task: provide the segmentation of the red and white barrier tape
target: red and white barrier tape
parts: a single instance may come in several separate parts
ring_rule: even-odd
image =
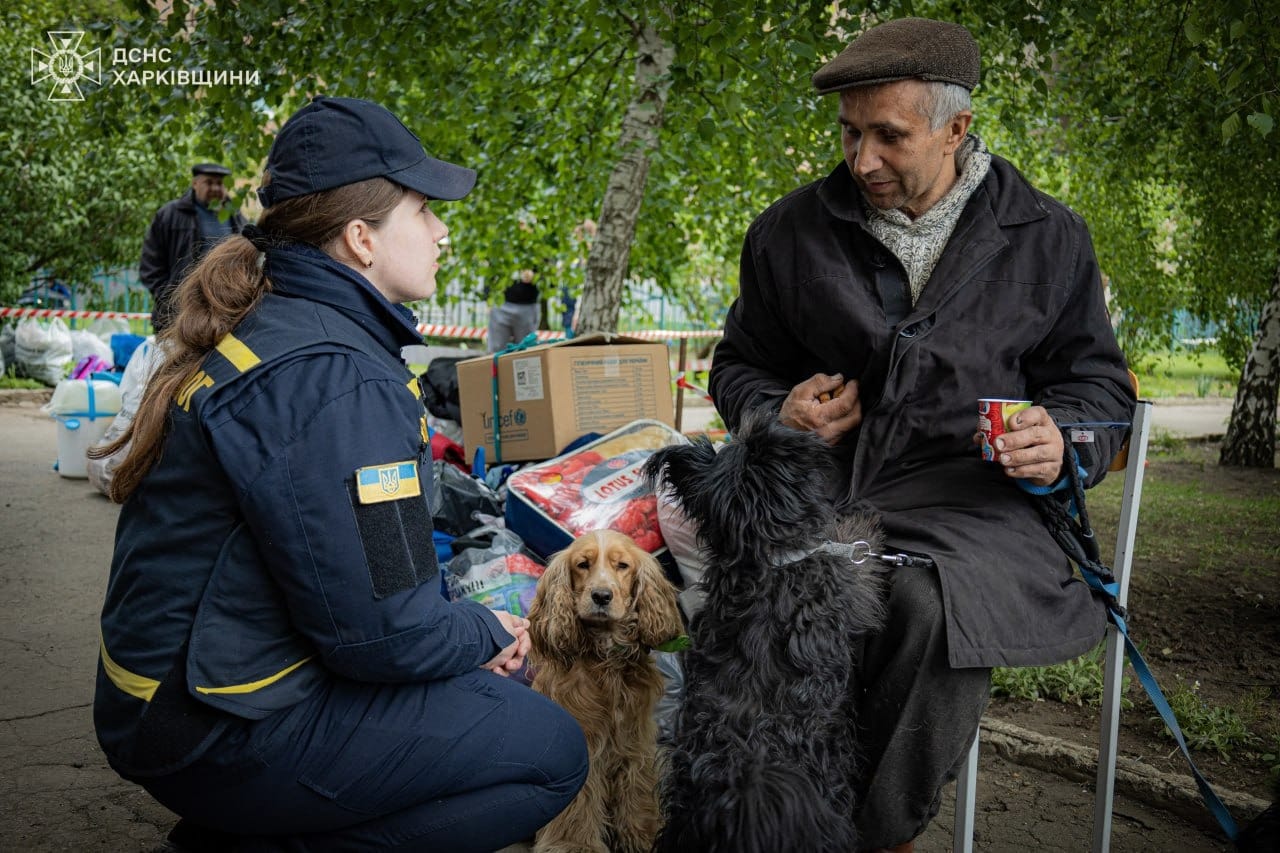
[[[84,310],[21,308],[0,307],[0,317],[72,318],[77,319],[150,319],[151,315],[147,312],[88,311]]]
[[[714,402],[710,394],[704,389],[688,381],[685,377],[685,373],[681,372],[675,378],[675,384],[679,387],[691,391],[700,395],[709,402]]]
[[[454,325],[432,324],[419,324],[418,331],[426,337],[466,340],[481,340],[487,338],[487,329],[482,327],[470,327]],[[710,338],[719,338],[723,334],[721,330],[637,330],[633,331],[620,331],[619,334],[629,337],[650,340],[668,340]],[[563,332],[556,330],[540,330],[536,332],[539,341],[563,337]]]

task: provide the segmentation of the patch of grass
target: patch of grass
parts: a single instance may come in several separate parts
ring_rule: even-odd
[[[1257,717],[1257,704],[1265,697],[1254,692],[1232,705],[1209,705],[1199,694],[1200,686],[1198,681],[1188,683],[1179,675],[1171,689],[1166,690],[1166,698],[1182,731],[1183,736],[1190,750],[1213,750],[1225,761],[1238,748],[1248,747],[1257,743],[1257,738],[1250,730],[1248,721]],[[1157,714],[1152,714],[1149,719],[1160,724],[1161,735],[1174,740],[1172,733]]]
[[[1148,456],[1157,455],[1172,456],[1180,453],[1187,447],[1187,441],[1162,427],[1153,427],[1148,439]]]
[[[17,377],[12,366],[0,377],[0,389],[42,389],[46,387],[43,383],[33,379]]]
[[[1037,701],[1050,700],[1082,706],[1101,706],[1104,682],[1101,660],[1103,649],[1101,645],[1078,658],[1059,664],[1042,667],[995,668],[992,677],[992,695]],[[1127,699],[1122,698],[1122,707],[1132,706]]]
[[[1134,554],[1144,565],[1153,566],[1176,562],[1187,567],[1194,575],[1214,571],[1225,565],[1236,567],[1245,575],[1271,579],[1280,574],[1280,538],[1277,534],[1275,520],[1280,517],[1280,495],[1228,494],[1211,480],[1172,480],[1148,474],[1144,483]],[[1116,472],[1087,495],[1091,520],[1103,543],[1106,557],[1116,527],[1123,490],[1123,477]],[[1161,459],[1216,467],[1216,450],[1202,443],[1170,440],[1169,449],[1161,448]]]
[[[1269,766],[1269,781],[1272,786],[1280,785],[1280,735],[1273,735],[1264,742],[1260,755],[1261,760]]]
[[[1234,397],[1239,376],[1237,372],[1230,368],[1223,357],[1214,350],[1198,348],[1180,348],[1167,353],[1149,356],[1134,364],[1133,368],[1138,377],[1141,396],[1148,398],[1185,397]]]

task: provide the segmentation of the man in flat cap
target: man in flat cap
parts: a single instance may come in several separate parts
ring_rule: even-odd
[[[179,284],[183,276],[213,245],[230,234],[239,234],[247,222],[237,210],[228,216],[220,209],[227,198],[227,190],[224,182],[231,170],[216,163],[203,162],[192,165],[191,189],[178,199],[168,202],[158,210],[145,236],[139,268],[140,279],[153,296],[152,323],[157,333],[170,322],[174,308],[171,302],[174,288]]]
[[[991,667],[1053,664],[1079,655],[1096,645],[1104,632],[1104,611],[1045,529],[1031,496],[1062,488],[1070,465],[1079,465],[1090,485],[1102,478],[1122,436],[1099,430],[1093,442],[1066,449],[1058,427],[1072,423],[1130,421],[1135,401],[1105,307],[1099,271],[1085,223],[1073,211],[1038,190],[973,134],[970,92],[979,83],[979,46],[964,26],[909,17],[867,29],[812,78],[818,92],[836,94],[844,160],[829,176],[788,194],[751,224],[741,257],[740,290],[713,358],[709,388],[731,431],[752,409],[771,409],[784,424],[815,432],[836,447],[841,463],[840,505],[879,513],[891,548],[927,557],[920,566],[891,569],[884,630],[863,644],[858,724],[865,761],[856,786],[861,794],[856,823],[865,849],[909,850],[938,810],[941,789],[961,765],[987,702]],[[1031,400],[997,443],[994,461],[984,461],[974,441],[979,397]]]

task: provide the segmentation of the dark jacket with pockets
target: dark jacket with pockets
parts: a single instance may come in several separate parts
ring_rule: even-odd
[[[189,268],[200,259],[198,225],[194,190],[190,190],[181,197],[167,203],[158,210],[145,235],[139,266],[139,279],[152,295],[153,304],[152,317],[153,325],[158,332],[171,321],[173,291]],[[238,212],[231,214],[229,222],[232,234],[240,234],[246,224],[246,218]]]
[[[850,505],[862,503],[880,512],[892,545],[933,556],[943,585],[950,663],[958,667],[1049,664],[1082,654],[1101,638],[1105,612],[1050,537],[1029,496],[995,464],[982,461],[973,443],[979,397],[1033,399],[1062,424],[1085,421],[1129,421],[1135,404],[1125,365],[1109,322],[1098,268],[1086,226],[1077,214],[1030,186],[1009,163],[994,156],[988,174],[972,196],[914,308],[910,304],[903,265],[869,231],[859,192],[845,165],[769,207],[750,227],[742,253],[740,291],[714,355],[709,390],[731,430],[749,409],[778,408],[793,386],[820,372],[859,380],[865,421],[838,446]],[[1101,430],[1093,444],[1076,445],[1091,482],[1101,479],[1124,434]]]

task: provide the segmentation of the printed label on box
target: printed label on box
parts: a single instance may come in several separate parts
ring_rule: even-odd
[[[524,358],[512,358],[515,397],[517,401],[542,400],[545,395],[541,361],[539,357],[528,357]]]
[[[574,421],[582,431],[605,431],[638,412],[645,413],[657,411],[659,389],[655,384],[654,373],[649,359],[642,357],[612,357],[581,358],[572,360],[570,374],[574,390]]]

